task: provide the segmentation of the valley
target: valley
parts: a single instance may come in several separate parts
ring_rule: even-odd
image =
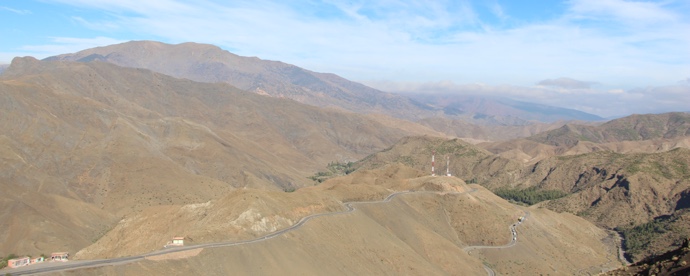
[[[134,41],[41,59],[18,57],[0,73],[0,189],[0,223],[0,256],[45,254],[68,251],[72,260],[65,263],[48,262],[0,272],[24,275],[46,272],[61,275],[241,274],[474,275],[590,275],[620,268],[618,233],[623,234],[625,257],[635,263],[677,248],[690,234],[688,219],[690,184],[690,113],[637,114],[604,122],[583,112],[503,100],[443,95],[411,97],[377,90],[332,74],[314,72],[281,62],[235,55],[212,45],[191,43],[173,45],[150,41]],[[174,237],[184,237],[185,246],[161,249]]]

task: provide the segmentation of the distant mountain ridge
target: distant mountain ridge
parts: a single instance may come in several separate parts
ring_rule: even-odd
[[[646,140],[655,139],[668,139],[686,136],[690,136],[690,113],[676,112],[671,113],[655,114],[633,115],[610,121],[598,126],[589,126],[572,124],[566,125],[558,129],[542,133],[527,139],[546,144],[558,146],[573,146],[582,141],[597,143]]]
[[[431,108],[405,97],[380,91],[345,79],[333,74],[317,73],[292,65],[277,61],[262,60],[255,57],[242,57],[208,44],[186,43],[173,45],[151,41],[133,41],[120,44],[83,50],[74,54],[67,54],[46,58],[46,60],[59,60],[85,62],[96,61],[108,62],[125,67],[143,68],[180,78],[185,78],[202,82],[225,82],[244,90],[275,97],[288,98],[314,106],[336,108],[361,113],[382,113],[405,119],[415,119],[432,115]]]
[[[50,57],[45,60],[61,60],[85,62],[96,61],[108,62],[125,67],[143,68],[180,78],[185,78],[202,82],[225,82],[244,90],[276,97],[289,98],[302,103],[320,107],[329,107],[359,113],[378,113],[413,121],[427,118],[440,117],[466,120],[469,122],[487,125],[529,125],[533,121],[551,122],[559,120],[601,120],[597,116],[574,110],[503,100],[499,101],[488,99],[466,101],[457,101],[463,96],[447,95],[446,99],[455,98],[449,105],[439,104],[439,99],[433,95],[421,95],[413,97],[403,94],[388,93],[351,81],[330,73],[318,73],[278,61],[263,60],[255,57],[242,57],[208,44],[186,43],[173,45],[152,41],[133,41],[125,43],[89,49],[74,53]]]
[[[483,124],[496,125],[524,125],[529,124],[533,121],[547,122],[547,123],[564,120],[600,121],[604,119],[599,116],[576,110],[512,100],[507,98],[497,97],[491,97],[475,95],[460,95],[449,93],[430,93],[409,93],[405,94],[417,101],[442,109],[446,114],[458,116],[471,122],[486,122]]]

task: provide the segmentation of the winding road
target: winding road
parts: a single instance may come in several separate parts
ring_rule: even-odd
[[[340,215],[352,212],[356,210],[355,205],[386,203],[399,195],[412,193],[417,194],[462,194],[474,192],[478,190],[475,188],[466,192],[448,192],[426,191],[404,191],[392,193],[384,199],[379,201],[353,202],[348,202],[343,204],[346,209],[342,211],[316,214],[310,215],[302,218],[298,222],[291,226],[254,239],[239,241],[221,242],[200,244],[181,247],[176,247],[168,248],[144,254],[126,257],[108,259],[71,261],[62,263],[54,262],[50,262],[23,267],[10,270],[0,270],[3,273],[10,273],[13,275],[27,275],[52,272],[56,272],[79,269],[99,267],[109,265],[119,265],[143,260],[147,257],[156,256],[177,252],[181,252],[201,248],[210,248],[227,247],[261,242],[276,237],[297,229],[303,226],[306,222],[319,217]],[[500,246],[471,246],[463,248],[466,252],[475,249],[506,248],[515,245],[516,240],[512,238],[508,245]],[[491,268],[484,266],[485,269],[490,276],[495,274]],[[514,224],[509,227],[514,234],[516,224]],[[525,219],[530,213],[526,212]]]
[[[530,213],[529,211],[524,211],[524,215],[522,220],[509,226],[509,230],[510,230],[512,235],[510,240],[507,244],[503,245],[493,246],[485,246],[481,245],[473,246],[468,246],[462,249],[466,252],[470,253],[469,252],[476,249],[503,249],[512,247],[517,244],[517,232],[516,227],[523,223],[529,217]],[[484,268],[487,272],[489,276],[493,276],[497,274],[488,266],[484,265]]]

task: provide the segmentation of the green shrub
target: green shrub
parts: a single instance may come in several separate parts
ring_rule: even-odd
[[[505,199],[532,205],[543,201],[555,199],[567,196],[568,193],[558,190],[543,190],[537,187],[531,187],[524,189],[513,189],[501,188],[493,192],[497,195]]]

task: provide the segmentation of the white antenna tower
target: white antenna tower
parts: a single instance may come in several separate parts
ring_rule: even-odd
[[[434,171],[435,163],[435,151],[436,150],[432,151],[432,169],[431,167],[432,176],[435,176],[435,169]]]
[[[449,171],[449,156],[447,156],[447,162],[446,166],[447,170],[446,173],[447,176],[451,176],[450,172]]]

